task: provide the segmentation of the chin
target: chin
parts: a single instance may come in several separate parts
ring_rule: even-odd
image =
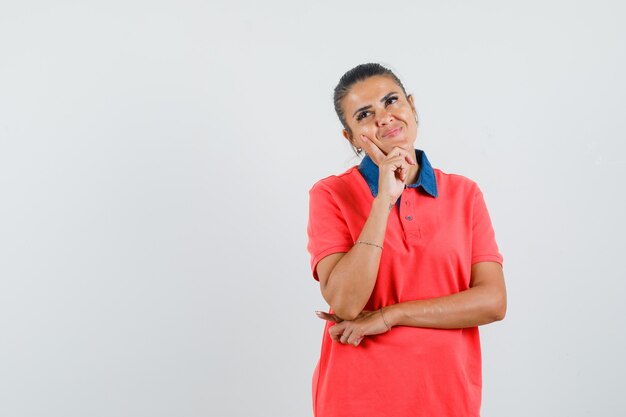
[[[394,138],[386,141],[383,141],[381,149],[386,155],[394,148],[397,147],[401,148],[408,152],[414,151],[414,144],[415,140],[411,140],[407,138]]]
[[[412,143],[405,141],[402,142],[394,144],[390,144],[389,151],[395,147],[398,147],[403,149],[408,152],[412,151],[414,148]]]

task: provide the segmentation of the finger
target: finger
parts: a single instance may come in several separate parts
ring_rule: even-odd
[[[340,338],[340,342],[343,344],[347,344],[350,337],[350,336],[353,332],[353,330],[348,328],[346,329],[345,329]]]
[[[403,148],[397,147],[395,147],[389,152],[388,157],[394,158],[392,157],[401,157],[410,165],[416,165],[415,159],[412,155],[413,152],[408,152]]]
[[[358,341],[364,336],[359,332],[360,331],[354,330],[350,335],[347,340],[347,343],[354,346],[358,345]]]
[[[345,328],[346,328],[345,324],[339,323],[340,324],[335,324],[330,327],[328,331],[330,336],[332,340],[336,341],[340,341],[340,338],[344,332]]]
[[[335,315],[320,311],[316,311],[315,314],[321,319],[337,323],[340,323],[342,320]]]
[[[402,182],[406,182],[406,169],[402,166],[401,166],[395,170],[396,175]]]
[[[394,158],[394,159],[387,161],[386,164],[392,165],[392,169],[402,181],[405,181],[409,170],[409,167],[405,159]]]
[[[403,148],[399,147],[395,146],[397,147],[392,148],[390,152],[387,154],[387,158],[405,157],[407,154],[407,153]]]
[[[408,168],[410,164],[406,161],[406,159],[404,155],[399,155],[395,154],[395,156],[389,156],[383,161],[382,161],[384,165],[394,166],[393,167],[394,169],[403,168]]]
[[[328,331],[329,335],[333,341],[339,341],[342,331],[334,328],[337,326],[332,326]]]
[[[361,141],[367,153],[374,161],[379,160],[377,161],[383,160],[387,156],[377,145],[364,135],[360,135]]]

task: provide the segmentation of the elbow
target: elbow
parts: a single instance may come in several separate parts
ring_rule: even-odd
[[[358,317],[362,310],[354,308],[350,306],[335,305],[335,306],[331,305],[332,311],[333,309],[334,314],[343,320],[350,321],[354,320]]]
[[[507,307],[506,295],[501,295],[503,296],[498,297],[492,305],[490,313],[493,321],[500,321],[504,319],[506,315]]]
[[[341,295],[336,293],[331,295],[326,292],[324,287],[323,293],[326,300],[335,315],[344,320],[351,321],[356,319],[361,313],[366,303],[361,304],[355,298],[345,295]]]
[[[360,305],[354,300],[350,299],[346,299],[346,297],[335,297],[329,304],[333,311],[335,315],[336,315],[343,320],[351,321],[356,319],[362,311],[364,305]]]
[[[500,308],[495,310],[493,314],[493,321],[500,321],[504,319],[506,315],[506,307],[502,308]]]
[[[503,320],[505,318],[507,309],[506,293],[494,292],[486,293],[481,303],[480,312],[481,317],[479,320],[481,325],[487,324]]]

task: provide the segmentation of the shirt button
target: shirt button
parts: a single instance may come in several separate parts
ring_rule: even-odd
[[[405,219],[409,221],[412,221],[413,219],[413,217],[409,215],[410,216],[406,216]]]

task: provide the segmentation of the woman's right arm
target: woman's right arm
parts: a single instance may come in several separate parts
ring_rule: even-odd
[[[377,278],[382,249],[376,246],[365,244],[355,244],[348,252],[329,255],[318,262],[316,270],[320,283],[322,295],[337,316],[344,320],[353,320],[362,312],[370,297]],[[387,156],[373,143],[363,136],[363,146],[379,167],[379,190],[378,195],[373,201],[369,215],[357,240],[383,246],[389,214],[396,201],[402,193],[407,180],[410,165],[417,165],[404,149],[394,148]]]
[[[370,297],[376,281],[382,250],[376,246],[364,244],[356,244],[346,253],[336,253],[325,257],[318,262],[316,270],[320,283],[322,295],[337,316],[344,320],[353,320],[360,314]],[[376,197],[373,202],[369,215],[359,236],[358,240],[382,246],[390,210],[393,206],[388,199]]]

